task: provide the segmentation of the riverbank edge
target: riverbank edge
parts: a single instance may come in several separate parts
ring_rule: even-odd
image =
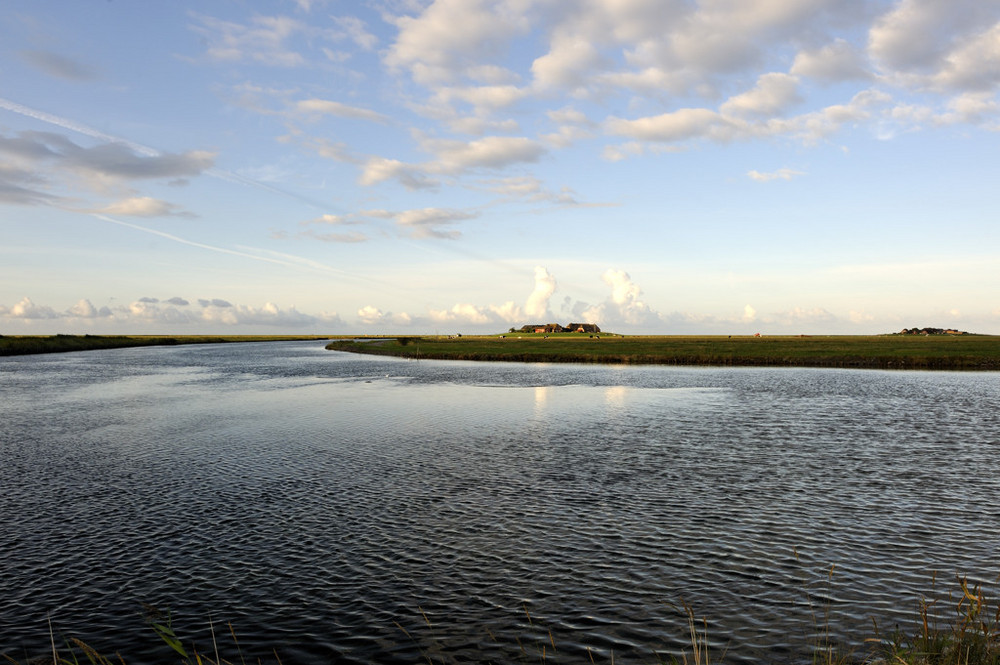
[[[0,335],[0,356],[24,355],[152,346],[261,342],[288,341],[325,341],[339,336],[331,335],[63,335],[43,336],[15,335]]]
[[[336,339],[326,346],[327,350],[419,360],[423,359],[502,362],[739,367],[778,367],[966,371],[1000,371],[1000,336],[969,336],[964,338],[914,339],[896,335],[864,336],[733,337],[729,336],[643,336],[567,337],[535,335],[501,336],[466,337],[413,336]]]

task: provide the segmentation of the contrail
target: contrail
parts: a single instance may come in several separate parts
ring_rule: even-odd
[[[160,152],[150,147],[137,144],[119,137],[112,136],[93,128],[71,120],[19,104],[0,97],[0,108],[88,136],[110,142],[124,145],[139,153],[149,156],[158,156]]]
[[[311,270],[317,272],[334,274],[340,277],[387,286],[393,286],[407,290],[406,286],[391,285],[383,281],[335,268],[313,260],[282,253],[265,250],[259,250],[272,256],[264,256],[244,251],[234,250],[189,240],[172,234],[113,218],[103,214],[91,212],[92,216],[106,222],[122,226],[149,234],[161,237],[174,242],[206,250],[288,267]]]
[[[199,248],[217,252],[285,266],[295,266],[292,262],[260,256],[188,240],[165,232],[145,227],[135,224],[115,219],[99,213],[90,213],[95,217],[104,221],[165,238],[175,242]]]

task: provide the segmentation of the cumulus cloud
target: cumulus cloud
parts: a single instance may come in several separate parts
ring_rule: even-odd
[[[638,326],[649,325],[661,319],[640,297],[642,293],[640,287],[634,283],[628,273],[620,270],[609,269],[602,275],[602,279],[611,289],[611,294],[604,302],[584,309],[582,315],[590,322],[594,322],[605,327],[616,325],[629,325]]]
[[[665,142],[682,141],[693,138],[707,136],[721,137],[726,134],[731,134],[731,121],[725,119],[717,112],[704,108],[686,108],[659,115],[628,120],[615,117],[609,117],[605,124],[606,129],[610,134],[624,136],[644,141]]]
[[[398,28],[398,36],[385,55],[384,61],[392,69],[406,68],[415,80],[424,84],[446,83],[457,79],[467,73],[474,74],[482,63],[482,59],[498,55],[514,35],[527,31],[530,26],[528,19],[503,3],[490,2],[486,0],[437,0],[430,4],[417,16],[399,16],[391,19]]]
[[[82,299],[66,311],[66,316],[73,318],[93,319],[110,318],[114,315],[109,307],[105,306],[97,309],[88,299]]]
[[[546,318],[549,313],[549,302],[557,287],[555,278],[543,267],[537,266],[534,271],[534,287],[525,304],[525,314],[529,317],[540,320]]]
[[[883,74],[896,82],[917,86],[982,88],[994,86],[999,82],[994,65],[1000,58],[996,44],[1000,18],[1000,7],[995,3],[972,0],[955,0],[949,3],[932,0],[902,0],[874,23],[869,32],[868,48],[871,55],[880,66]]]
[[[170,329],[180,326],[204,326],[299,328],[321,325],[340,326],[345,324],[336,313],[330,312],[312,315],[301,312],[294,307],[283,308],[269,302],[261,306],[234,304],[222,299],[198,300],[199,309],[190,309],[187,299],[175,297],[162,301],[154,297],[144,297],[122,306],[95,306],[89,299],[82,299],[64,311],[58,311],[50,306],[38,305],[27,296],[10,308],[0,304],[0,318],[38,324],[43,321],[56,322],[60,325],[82,325],[89,329],[97,325],[113,325],[112,332],[119,332],[130,325],[145,329],[149,326],[164,326]]]
[[[478,169],[503,169],[537,162],[550,150],[562,150],[600,132],[631,141],[602,147],[606,160],[615,161],[701,140],[723,142],[787,136],[811,145],[843,129],[869,122],[892,124],[904,113],[860,113],[859,97],[885,94],[893,87],[906,93],[934,89],[954,95],[995,91],[1000,84],[1000,5],[979,0],[903,0],[875,5],[822,0],[757,0],[693,3],[685,0],[609,2],[545,3],[517,0],[436,0],[426,3],[399,3],[383,10],[385,18],[399,29],[395,39],[383,52],[383,62],[392,72],[409,76],[427,96],[409,106],[449,130],[484,137],[470,142],[413,134],[418,148],[433,156],[422,163],[385,155],[372,155],[360,160],[364,186],[394,180],[413,190],[441,186],[440,176],[461,176]],[[515,113],[501,114],[515,106],[555,101],[555,108],[547,113],[556,126],[531,136],[499,136],[521,132]],[[587,101],[627,98],[637,115],[625,118],[620,111],[596,123],[576,108]],[[849,91],[850,99],[812,97],[815,83],[877,85],[879,89]],[[941,105],[931,104],[922,123],[943,123]],[[981,115],[952,114],[949,122],[992,122]],[[806,107],[800,115],[790,115],[797,107]]]
[[[368,305],[361,308],[357,311],[357,319],[359,323],[365,326],[383,326],[390,325],[402,327],[407,327],[415,324],[413,319],[408,313],[401,313],[395,314],[391,312],[384,313],[381,309],[371,305]]]
[[[433,178],[428,176],[423,166],[404,163],[398,160],[379,157],[372,157],[364,164],[359,181],[360,185],[371,186],[389,180],[396,180],[406,188],[412,190],[432,188],[439,186],[439,182]]]
[[[227,308],[232,307],[232,304],[225,300],[221,299],[198,299],[198,303],[201,307],[206,308],[212,307],[213,308]]]
[[[470,304],[456,304],[449,310],[430,310],[430,319],[437,323],[459,323],[471,325],[484,325],[493,322],[494,318],[489,310],[485,308]]]
[[[803,49],[796,56],[789,73],[794,76],[808,77],[826,83],[834,83],[843,81],[871,79],[871,75],[862,53],[854,46],[842,38],[837,38],[832,42],[816,49]]]
[[[359,181],[363,185],[373,185],[389,180],[396,180],[405,187],[413,190],[437,187],[440,183],[436,176],[445,175],[449,176],[460,175],[470,171],[484,170],[499,170],[516,164],[537,162],[548,151],[540,142],[523,137],[490,136],[470,141],[446,139],[421,139],[420,146],[422,150],[434,155],[433,159],[419,164],[405,163],[398,160],[378,157],[371,157],[364,163]]]
[[[4,315],[11,318],[24,319],[50,319],[57,318],[58,314],[50,307],[37,305],[28,297],[24,297],[23,299],[8,309],[5,310]]]
[[[437,159],[427,166],[430,171],[449,174],[460,173],[466,170],[479,168],[496,169],[519,163],[530,163],[537,162],[547,150],[538,142],[524,137],[511,137],[491,136],[469,142],[446,140],[428,140],[423,142],[424,149],[435,154]]]
[[[213,305],[203,309],[202,320],[208,322],[216,322],[228,325],[256,325],[301,327],[316,323],[317,318],[300,312],[293,307],[283,310],[273,303],[268,302],[260,307],[255,307],[243,305],[234,306],[227,303],[221,307]]]
[[[770,116],[783,115],[786,109],[790,106],[801,101],[797,88],[798,84],[797,77],[781,73],[770,73],[760,76],[755,87],[748,91],[732,97],[720,106],[720,110],[723,114],[741,116],[745,115]]]
[[[357,311],[357,318],[362,324],[371,325],[382,323],[385,315],[381,310],[373,306],[369,305],[363,307]]]

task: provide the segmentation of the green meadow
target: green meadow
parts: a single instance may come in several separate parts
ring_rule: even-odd
[[[611,334],[592,335],[577,333],[535,334],[510,333],[502,335],[476,336],[416,336],[389,338],[354,338],[333,340],[326,349],[418,359],[429,359],[626,364],[831,367],[852,368],[969,370],[1000,370],[1000,336],[973,335],[781,336],[626,336]]]

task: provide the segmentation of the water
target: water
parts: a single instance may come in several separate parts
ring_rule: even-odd
[[[143,622],[142,602],[170,611],[176,632],[210,653],[213,625],[225,657],[236,659],[226,624],[231,622],[244,656],[288,663],[539,662],[590,662],[652,663],[689,645],[682,602],[692,607],[718,658],[751,664],[806,661],[818,627],[854,645],[872,634],[872,617],[887,629],[914,619],[917,598],[955,591],[956,573],[991,586],[1000,570],[1000,374],[773,369],[617,367],[404,361],[333,353],[314,342],[146,348],[0,359],[0,651],[21,659],[46,651],[49,618],[61,636],[79,636],[106,655],[119,651],[130,665],[170,661],[170,651]]]

